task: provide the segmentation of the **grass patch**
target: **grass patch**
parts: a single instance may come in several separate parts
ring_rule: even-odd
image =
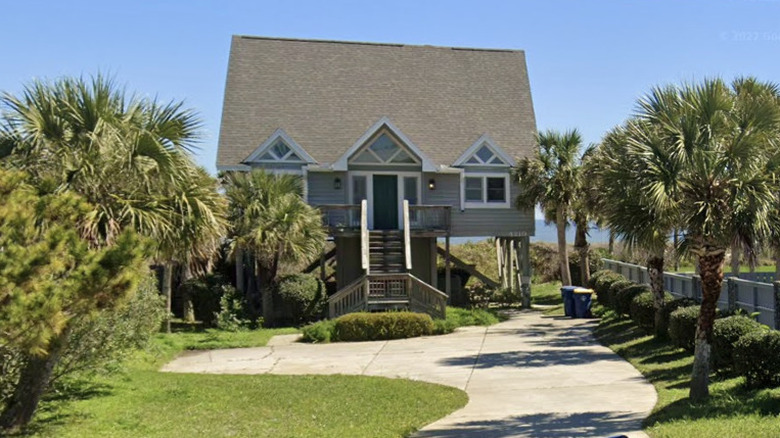
[[[23,436],[58,437],[106,436],[119,437],[223,436],[242,437],[266,436],[285,437],[319,436],[324,437],[403,436],[465,405],[468,396],[458,389],[428,383],[378,377],[346,376],[213,375],[161,373],[157,369],[183,350],[192,349],[262,346],[275,334],[296,333],[294,329],[262,329],[242,332],[221,332],[217,330],[190,331],[157,335],[148,351],[142,352],[126,364],[124,372],[79,383],[44,400],[35,421]]]
[[[215,329],[195,330],[183,330],[168,334],[158,334],[155,338],[155,343],[166,344],[179,351],[186,350],[200,350],[253,347],[265,346],[272,336],[299,333],[296,328],[280,328],[273,329],[242,330],[233,332]]]
[[[692,438],[727,437],[761,437],[777,436],[780,429],[780,388],[760,390],[746,390],[743,385],[744,379],[740,377],[713,375],[710,386],[711,396],[705,403],[691,403],[688,394],[693,358],[692,354],[673,346],[668,341],[659,341],[647,335],[630,320],[618,318],[613,311],[602,310],[602,318],[595,332],[597,339],[630,362],[637,369],[655,386],[659,399],[651,415],[644,421],[645,430],[653,437],[688,437]]]
[[[547,306],[553,306],[551,307],[546,307],[542,310],[544,314],[554,316],[563,316],[564,314],[563,303],[560,288],[561,288],[561,283],[556,281],[557,282],[552,282],[537,284],[532,284],[531,295],[532,305]]]

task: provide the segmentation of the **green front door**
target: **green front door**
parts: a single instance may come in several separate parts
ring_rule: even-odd
[[[388,230],[391,229],[398,229],[398,187],[396,175],[373,175],[373,200],[374,222],[374,229]]]

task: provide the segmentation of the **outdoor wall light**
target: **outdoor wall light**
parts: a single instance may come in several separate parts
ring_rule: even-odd
[[[428,186],[429,190],[435,190],[436,186],[436,184],[435,179],[430,179],[428,183]]]
[[[334,186],[333,184],[334,190],[341,190],[342,184],[341,179],[337,177],[337,178],[334,179]]]

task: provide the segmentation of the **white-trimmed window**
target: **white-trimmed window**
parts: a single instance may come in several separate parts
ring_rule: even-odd
[[[510,183],[508,174],[472,173],[466,173],[463,178],[463,188],[465,204],[465,208],[510,208],[509,189]]]
[[[419,165],[420,161],[398,141],[386,130],[382,130],[371,143],[359,151],[349,159],[349,164],[372,165]]]

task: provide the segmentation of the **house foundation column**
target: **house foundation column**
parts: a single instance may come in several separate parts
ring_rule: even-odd
[[[531,308],[531,275],[532,277],[530,258],[530,237],[526,236],[520,238],[520,259],[521,281],[521,290],[522,304],[523,308]]]
[[[451,280],[450,257],[450,237],[448,233],[445,237],[445,292],[448,297],[448,302],[451,295]]]

